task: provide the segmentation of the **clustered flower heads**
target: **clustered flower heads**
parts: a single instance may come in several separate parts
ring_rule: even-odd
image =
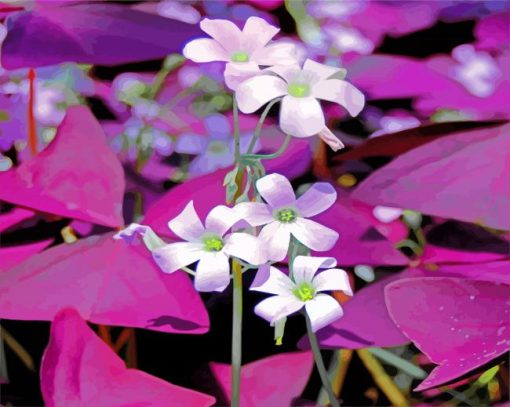
[[[337,232],[307,218],[323,212],[336,201],[336,193],[333,187],[326,183],[315,183],[297,199],[289,181],[281,174],[270,174],[259,179],[256,184],[259,193],[268,203],[252,202],[239,203],[233,208],[221,205],[214,207],[207,216],[204,225],[194,209],[193,201],[189,202],[182,212],[168,223],[169,228],[184,241],[166,244],[147,226],[132,224],[114,237],[132,242],[134,235],[141,235],[147,248],[151,251],[154,259],[163,272],[171,273],[197,262],[194,278],[195,288],[199,291],[223,291],[230,283],[230,258],[239,259],[246,263],[244,270],[260,267],[251,289],[277,295],[262,301],[254,311],[272,324],[305,307],[315,331],[342,316],[342,310],[337,301],[321,292],[339,290],[352,295],[347,275],[344,270],[332,269],[316,274],[319,268],[330,268],[336,266],[334,258],[318,258],[310,256],[297,256],[292,265],[293,272],[290,278],[270,264],[283,260],[291,247],[291,235],[300,244],[315,251],[330,250],[338,238]],[[236,229],[260,226],[265,225],[257,236]]]
[[[280,127],[284,133],[300,138],[311,137],[317,135],[335,151],[344,147],[343,143],[328,129],[323,111],[319,99],[339,104],[345,108],[351,116],[357,116],[363,108],[365,103],[364,95],[355,87],[344,79],[346,70],[322,64],[309,59],[301,66],[298,60],[298,52],[293,44],[284,42],[269,42],[280,31],[259,17],[249,17],[242,31],[230,21],[205,19],[199,24],[203,30],[213,38],[196,39],[186,45],[183,52],[184,56],[196,62],[225,61],[226,65],[224,74],[226,86],[235,91],[235,98],[242,113],[253,113],[264,105],[273,100],[281,98]]]

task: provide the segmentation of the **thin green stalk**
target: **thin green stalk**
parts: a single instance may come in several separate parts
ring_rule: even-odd
[[[235,97],[233,99],[233,112],[234,128],[235,150],[235,162],[236,164],[240,162],[241,153],[240,150],[240,141],[239,120],[239,113],[237,103]]]
[[[339,407],[339,403],[332,389],[331,383],[321,355],[320,350],[317,339],[315,334],[312,330],[311,322],[309,317],[306,312],[304,313],[306,322],[308,336],[311,347],[314,357],[317,368],[322,381],[323,386],[326,390],[328,395],[331,406],[335,407]]]
[[[247,154],[251,154],[260,135],[262,128],[264,122],[272,106],[281,100],[281,98],[277,98],[272,101],[267,105],[262,114],[259,120],[255,129],[247,151]]]
[[[241,368],[242,346],[242,313],[243,309],[242,298],[243,293],[242,280],[242,271],[241,266],[235,259],[233,262],[233,317],[232,340],[232,388],[231,407],[240,407],[240,386]]]
[[[292,137],[291,135],[287,134],[284,142],[280,148],[275,152],[271,154],[254,154],[246,155],[253,159],[272,159],[277,158],[283,154],[287,148],[289,144]]]

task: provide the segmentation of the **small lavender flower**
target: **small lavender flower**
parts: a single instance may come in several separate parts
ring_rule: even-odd
[[[269,259],[279,262],[285,258],[289,245],[291,236],[293,236],[304,245],[315,251],[327,251],[334,245],[338,238],[337,232],[307,218],[314,216],[328,209],[336,200],[336,190],[329,183],[315,183],[301,196],[297,200],[290,181],[282,175],[278,174],[270,174],[258,180],[256,184],[257,190],[267,203],[247,202],[240,203],[235,206],[235,210],[249,223],[253,226],[265,225],[259,235],[259,239],[265,244]]]

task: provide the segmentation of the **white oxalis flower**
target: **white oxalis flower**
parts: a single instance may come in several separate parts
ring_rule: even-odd
[[[265,265],[261,267],[250,289],[275,295],[260,302],[255,308],[255,313],[269,322],[272,326],[279,320],[298,311],[304,307],[310,319],[312,328],[314,332],[332,323],[343,315],[343,311],[339,303],[331,296],[321,292],[326,291],[341,291],[348,295],[353,295],[347,274],[343,269],[330,268],[336,266],[335,258],[321,257],[297,256],[293,264],[293,280],[279,270],[272,266]],[[319,268],[328,268],[328,269],[317,274]]]
[[[315,183],[301,196],[297,200],[291,184],[283,175],[275,173],[260,178],[256,184],[257,190],[267,203],[251,202],[245,202],[237,204],[234,209],[252,226],[258,226],[265,225],[259,233],[259,240],[263,243],[269,260],[280,261],[285,258],[290,242],[291,235],[304,245],[315,251],[326,251],[332,248],[338,238],[338,233],[331,229],[307,218],[314,216],[328,209],[336,200],[337,195],[335,189],[328,183]]]
[[[364,95],[353,85],[339,78],[345,74],[342,69],[329,66],[307,59],[304,64],[302,70],[298,65],[282,66],[275,66],[268,69],[279,76],[267,74],[255,76],[244,81],[236,90],[235,96],[240,110],[244,113],[253,113],[265,104],[276,98],[282,97],[280,112],[280,126],[283,132],[300,138],[318,135],[335,151],[343,147],[342,142],[327,129],[324,114],[318,99],[337,103],[344,107],[351,116],[356,116],[363,109],[365,101]]]
[[[184,47],[183,54],[186,58],[199,63],[217,61],[227,62],[225,69],[225,80],[228,87],[233,90],[244,80],[260,72],[259,66],[271,66],[277,64],[289,64],[296,63],[296,50],[294,45],[290,43],[272,43],[271,40],[280,30],[269,24],[261,18],[257,17],[248,18],[242,31],[231,21],[220,19],[211,20],[207,18],[201,21],[200,26],[203,31],[213,38],[202,38],[191,41]]]
[[[232,227],[242,219],[239,213],[226,206],[217,206],[211,210],[206,218],[204,226],[198,216],[191,201],[179,215],[168,223],[170,229],[186,242],[172,243],[156,249],[152,252],[155,260],[164,272],[172,273],[181,268],[198,261],[194,283],[197,291],[223,291],[230,283],[230,270],[229,257],[235,257],[254,265],[260,265],[266,262],[265,252],[256,237],[245,233],[227,233]]]

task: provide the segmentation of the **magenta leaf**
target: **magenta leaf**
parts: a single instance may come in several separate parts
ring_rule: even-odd
[[[241,387],[240,404],[244,407],[259,407],[290,406],[293,399],[300,396],[308,380],[313,368],[313,357],[311,352],[295,352],[275,355],[244,365],[241,369]],[[211,369],[229,400],[231,393],[231,365],[216,363],[210,363]]]
[[[177,386],[139,370],[126,368],[124,362],[88,327],[86,323],[74,309],[64,309],[57,314],[51,326],[50,340],[43,357],[40,374],[42,394],[47,407],[79,406],[151,406],[155,407],[167,405],[200,407],[214,405],[215,398],[193,390]]]
[[[113,65],[162,58],[173,52],[179,52],[186,41],[199,34],[198,25],[193,25],[132,9],[124,5],[103,3],[101,4],[74,4],[62,6],[45,4],[35,10],[16,13],[7,19],[8,34],[2,45],[2,65],[7,69],[47,66],[65,62],[72,62],[103,65]]]
[[[0,274],[0,318],[26,320],[51,320],[63,307],[74,307],[86,320],[100,324],[135,327],[174,333],[200,334],[208,331],[209,321],[205,307],[187,275],[183,273],[165,274],[161,272],[143,245],[129,245],[124,242],[113,239],[113,232],[98,236],[92,236],[72,244],[62,244],[35,256],[6,272]]]
[[[508,285],[486,281],[477,281],[457,278],[426,277],[422,278],[403,279],[386,286],[386,302],[390,315],[405,335],[433,361],[439,365],[415,390],[424,390],[450,382],[486,364],[510,349],[510,302],[508,294],[510,290]]]
[[[5,271],[22,262],[30,257],[35,254],[43,250],[51,244],[53,240],[47,240],[45,241],[29,244],[10,247],[6,247],[0,248],[0,272]]]
[[[74,106],[68,109],[65,119],[59,127],[55,138],[47,148],[30,160],[6,172],[0,172],[0,200],[8,202],[39,211],[113,227],[122,226],[124,222],[122,216],[122,203],[125,183],[123,169],[117,158],[107,145],[103,130],[89,109],[83,106]]]
[[[510,124],[496,127],[454,134],[434,141],[401,155],[390,163],[372,174],[353,192],[353,197],[374,205],[383,205],[416,210],[428,214],[482,224],[493,228],[510,229],[510,213],[506,210],[510,205],[510,197],[508,193],[510,189],[510,163],[506,154],[510,146]]]

